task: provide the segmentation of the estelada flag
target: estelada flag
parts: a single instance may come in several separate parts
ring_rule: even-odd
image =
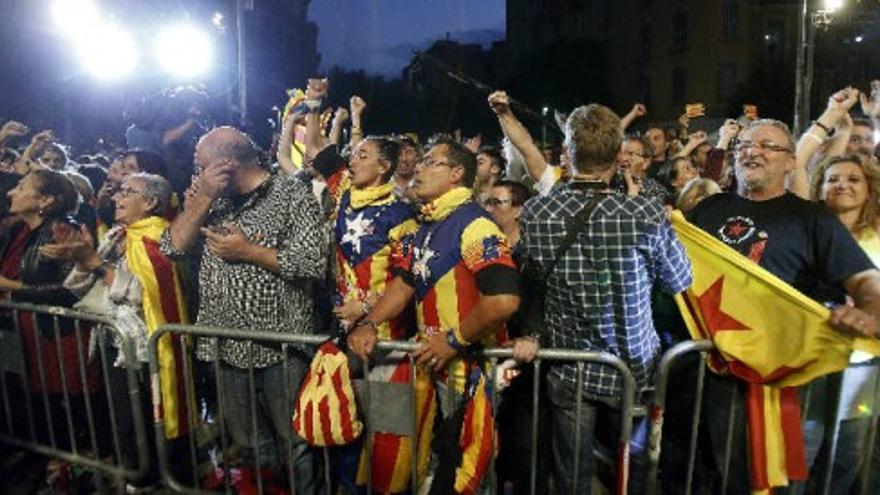
[[[311,445],[320,447],[344,445],[354,442],[360,435],[363,429],[363,424],[358,418],[356,403],[348,359],[344,352],[332,341],[327,341],[319,348],[300,387],[295,407],[292,424],[295,432]]]
[[[828,323],[830,311],[704,231],[686,221],[681,213],[677,211],[672,214],[672,224],[687,252],[693,266],[693,284],[687,291],[675,298],[693,339],[712,339],[716,349],[708,356],[708,365],[716,372],[730,374],[749,383],[746,403],[752,491],[761,492],[777,486],[786,486],[789,480],[804,480],[807,475],[796,387],[807,383],[821,376],[846,369],[852,350],[857,349],[880,355],[880,342],[855,337],[833,330]]]
[[[141,282],[145,326],[149,335],[160,326],[167,323],[178,324],[188,324],[186,308],[177,267],[159,250],[159,238],[169,225],[168,220],[157,216],[150,216],[126,226],[125,251],[127,262],[132,272]],[[165,334],[158,340],[159,383],[152,386],[154,397],[161,394],[161,401],[154,400],[156,407],[154,414],[157,419],[163,419],[166,438],[177,438],[186,433],[195,421],[195,411],[190,411],[187,404],[195,404],[192,382],[187,386],[185,377],[194,377],[186,348],[186,339],[178,334]]]
[[[357,486],[364,486],[370,477],[373,492],[385,494],[396,493],[417,493],[420,482],[427,474],[430,459],[432,434],[437,410],[436,392],[432,376],[416,368],[413,389],[413,397],[415,401],[415,415],[414,436],[399,435],[380,431],[372,432],[371,453],[368,457],[366,445],[359,460],[357,476]],[[370,380],[401,384],[409,384],[413,364],[405,357],[396,363],[393,362],[396,353],[392,353],[382,364],[370,370]],[[413,445],[416,441],[416,481],[412,482]],[[372,471],[368,473],[368,458],[371,459]]]

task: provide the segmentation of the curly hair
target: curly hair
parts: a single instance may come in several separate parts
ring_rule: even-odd
[[[622,135],[620,127],[620,119],[613,111],[606,107],[598,104],[577,107],[568,117],[565,127],[565,147],[573,165],[579,172],[605,171],[613,166],[621,145]]]
[[[880,166],[876,159],[864,157],[857,154],[830,157],[820,162],[813,174],[811,192],[812,198],[817,201],[823,201],[822,190],[825,180],[825,174],[832,166],[843,163],[853,163],[861,169],[866,179],[867,191],[867,198],[853,227],[853,233],[858,236],[865,228],[880,228]]]

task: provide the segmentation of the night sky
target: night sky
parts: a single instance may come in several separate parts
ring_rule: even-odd
[[[372,74],[397,76],[410,59],[413,50],[427,48],[435,40],[446,37],[447,31],[452,39],[463,42],[476,42],[487,46],[493,41],[503,39],[505,35],[505,0],[312,0],[309,9],[309,17],[319,28],[318,49],[322,57],[321,69],[325,70],[336,65],[349,69],[362,69]]]

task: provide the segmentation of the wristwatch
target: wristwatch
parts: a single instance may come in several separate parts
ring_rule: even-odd
[[[455,329],[451,329],[446,332],[446,340],[448,345],[453,348],[457,352],[461,352],[472,343],[465,341],[462,337],[460,340],[456,333]]]

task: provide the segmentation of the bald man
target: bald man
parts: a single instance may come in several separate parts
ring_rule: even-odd
[[[197,144],[195,155],[196,177],[187,193],[183,211],[164,234],[161,245],[163,252],[172,257],[181,257],[187,253],[201,253],[199,280],[200,308],[196,325],[237,329],[245,334],[252,330],[306,334],[314,333],[312,283],[323,276],[327,254],[321,209],[309,188],[291,177],[276,174],[261,165],[256,147],[246,135],[231,127],[221,127],[206,134]],[[250,350],[246,341],[220,340],[218,356],[205,338],[197,345],[197,358],[203,361],[220,360],[220,383],[223,388],[225,421],[232,441],[240,448],[244,466],[255,467],[250,403],[256,402],[260,467],[275,469],[279,480],[283,475],[281,455],[276,446],[293,441],[294,484],[298,493],[314,493],[319,490],[313,452],[305,442],[291,432],[290,421],[298,388],[310,362],[305,352],[294,352],[286,358],[278,348],[255,343]],[[249,395],[249,368],[254,369],[255,398]],[[285,379],[283,361],[287,359],[287,375]]]

